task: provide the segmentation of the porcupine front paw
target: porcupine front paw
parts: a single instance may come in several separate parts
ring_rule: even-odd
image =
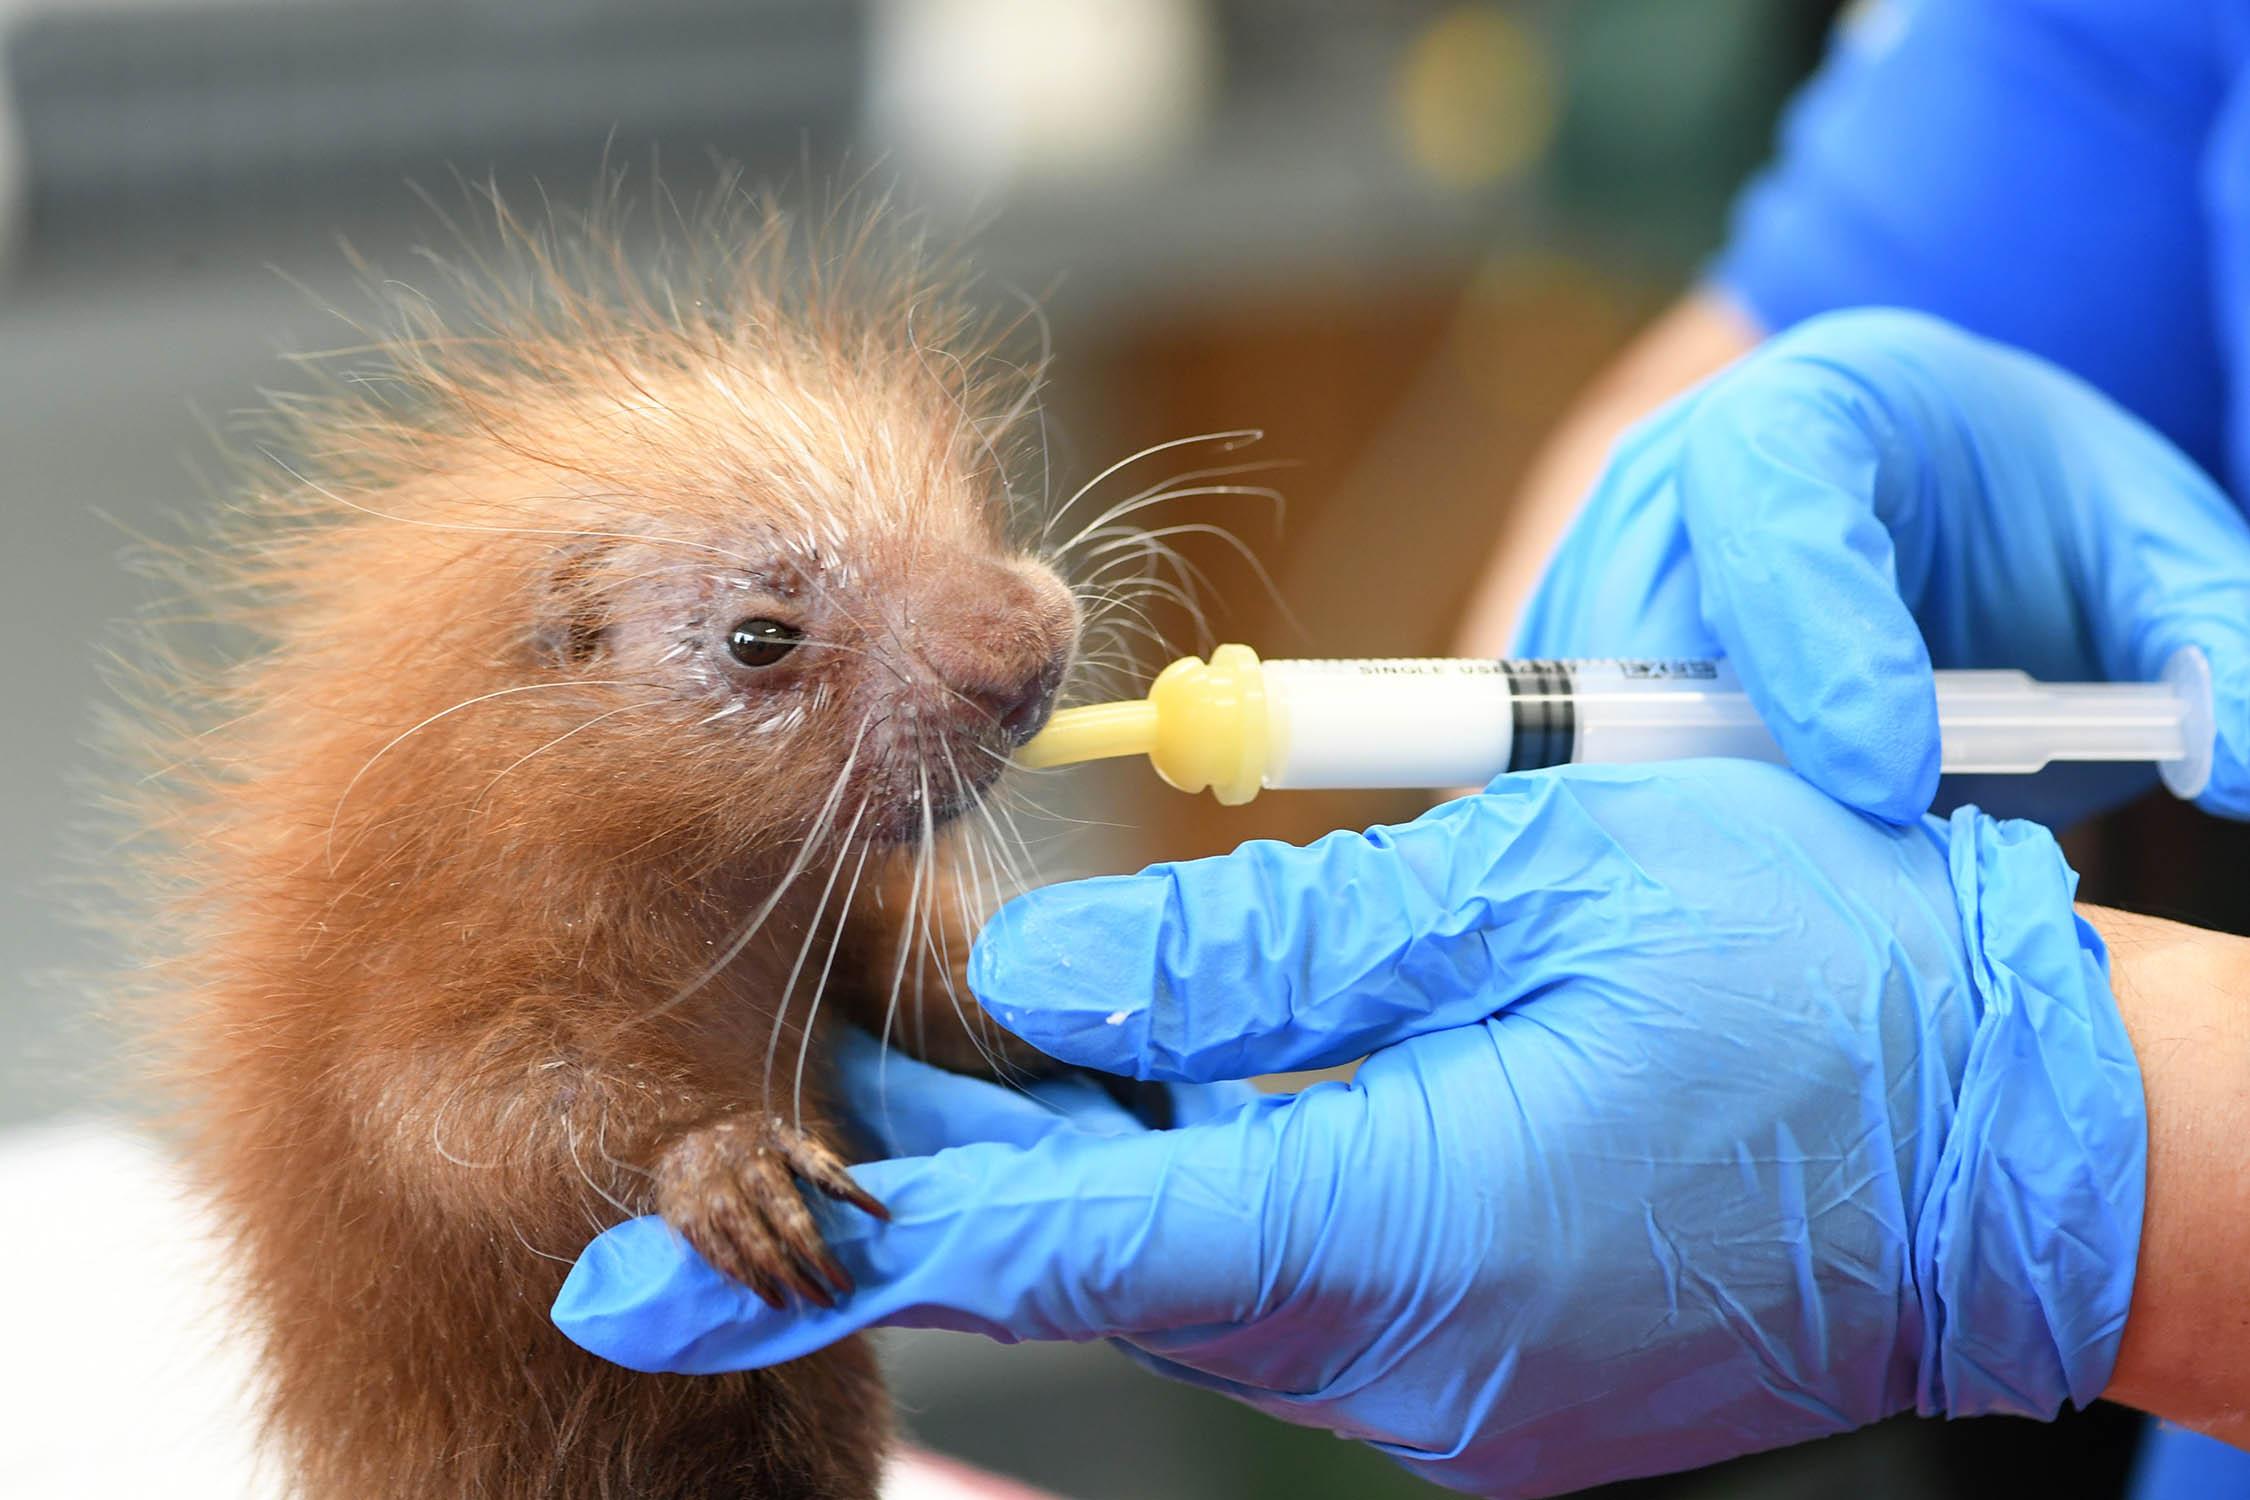
[[[829,1196],[885,1219],[888,1211],[851,1178],[839,1157],[814,1137],[771,1114],[743,1114],[701,1127],[672,1144],[660,1156],[655,1173],[656,1209],[710,1265],[754,1290],[769,1305],[780,1308],[786,1288],[823,1307],[833,1306],[836,1292],[850,1292],[853,1282],[828,1249],[798,1185],[799,1179]]]

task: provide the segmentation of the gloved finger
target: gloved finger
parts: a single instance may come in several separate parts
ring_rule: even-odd
[[[953,1146],[985,1141],[1027,1145],[1059,1127],[1102,1135],[1130,1134],[1151,1128],[1103,1088],[1083,1074],[1067,1073],[1023,1083],[1000,1083],[943,1070],[917,1060],[853,1027],[842,1027],[833,1041],[838,1101],[847,1120],[865,1140],[869,1153],[880,1156],[922,1156]],[[1199,1124],[1259,1096],[1250,1084],[1230,1082],[1206,1085],[1165,1086],[1172,1127]]]
[[[1480,795],[1454,800],[1406,825],[1335,834],[1303,847],[1257,840],[1225,856],[1036,889],[1013,900],[986,924],[972,953],[968,980],[993,1018],[1053,1057],[1146,1080],[1217,1080],[1338,1064],[1396,1040],[1483,1020],[1509,999],[1564,907],[1606,896],[1634,875],[1598,824],[1550,777],[1508,777]]]
[[[1165,1086],[1172,1101],[1172,1128],[1190,1128],[1210,1122],[1253,1102],[1281,1096],[1269,1094],[1246,1080],[1218,1080],[1207,1083],[1173,1083]]]
[[[1120,1337],[1110,1340],[1113,1347],[1128,1360],[1149,1373],[1196,1388],[1214,1392],[1270,1412],[1276,1404],[1286,1404],[1289,1398],[1285,1394],[1238,1380],[1176,1360],[1141,1346],[1128,1338]]]
[[[556,1326],[587,1350],[637,1370],[703,1374],[781,1364],[872,1326],[935,1327],[977,1332],[1004,1342],[1032,1339],[1088,1340],[1165,1328],[1243,1322],[1255,1315],[1276,1189],[1274,1166],[1285,1102],[1273,1100],[1196,1128],[1105,1138],[1057,1130],[1027,1148],[991,1143],[853,1167],[853,1176],[891,1212],[889,1222],[829,1202],[817,1205],[829,1246],[857,1285],[831,1309],[793,1303],[778,1311],[713,1270],[659,1219],[638,1219],[607,1230],[580,1255],[551,1310]]]
[[[1199,1124],[1228,1113],[1245,1103],[1265,1096],[1261,1090],[1246,1080],[1222,1080],[1209,1083],[1134,1081],[1076,1068],[1028,1086],[1033,1096],[1058,1108],[1072,1128],[1092,1134],[1117,1134],[1146,1129],[1173,1129]],[[1109,1107],[1106,1111],[1095,1105],[1097,1098]]]
[[[1702,618],[1698,578],[1678,500],[1676,472],[1681,432],[1698,397],[1685,395],[1634,427],[1620,442],[1550,560],[1517,626],[1511,652],[1521,658],[1625,657],[1701,658],[1721,655],[1721,647]]]
[[[2215,744],[2200,803],[2213,811],[2250,816],[2250,520],[2198,467],[2163,437],[2061,369],[1911,314],[1859,312],[1813,320],[1774,348],[1801,343],[1802,362],[1842,361],[1864,383],[1867,402],[1891,428],[1874,501],[1896,545],[1903,593],[1933,627],[1928,643],[1945,664],[2038,667],[2045,657],[2050,674],[2152,682],[2185,665],[2191,647],[2209,668]],[[1975,603],[1993,568],[2003,565],[2014,584],[2012,610],[2002,613]],[[2072,813],[2114,801],[2136,778],[2131,771],[2096,785]]]
[[[1891,822],[1908,822],[1929,808],[1939,774],[1940,742],[1932,664],[1920,631],[1900,591],[1893,525],[1918,525],[1914,513],[1938,502],[1927,494],[1926,433],[1900,431],[1915,419],[1895,409],[1888,366],[1882,391],[1872,386],[1852,350],[1865,342],[1872,360],[1886,351],[1879,319],[1867,316],[1864,332],[1819,321],[1785,337],[1716,381],[1695,407],[1684,433],[1679,460],[1679,502],[1696,561],[1701,613],[1794,770],[1838,799]]]
[[[2151,435],[2153,480],[2165,481],[2159,463],[2174,466],[2163,488],[2166,504],[2126,510],[2102,542],[2102,556],[2090,570],[2102,594],[2095,618],[2106,670],[2113,677],[2141,680],[2175,677],[2209,691],[2209,769],[2200,787],[2186,787],[2209,812],[2250,819],[2250,521],[2184,458]]]
[[[919,1061],[855,1028],[839,1028],[832,1047],[838,1104],[875,1154],[886,1156],[924,1155],[969,1141],[997,1141],[1025,1146],[1082,1113],[1092,1127],[1116,1131],[1140,1128],[1117,1103],[1083,1080],[1072,1094],[1042,1097],[1026,1090],[943,1070]]]

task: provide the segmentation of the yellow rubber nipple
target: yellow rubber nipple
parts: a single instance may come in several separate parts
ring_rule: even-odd
[[[1016,763],[1027,768],[1042,768],[1145,753],[1166,783],[1193,794],[1208,787],[1220,804],[1237,805],[1251,801],[1262,787],[1270,743],[1266,699],[1260,660],[1249,647],[1230,643],[1214,650],[1208,663],[1192,655],[1175,661],[1156,677],[1145,700],[1090,705],[1057,711],[1047,726],[1016,753]]]

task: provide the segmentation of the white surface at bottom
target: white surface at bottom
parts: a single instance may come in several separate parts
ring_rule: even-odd
[[[0,1134],[0,1200],[9,1206],[8,1232],[0,1233],[0,1321],[6,1357],[0,1376],[0,1491],[15,1500],[108,1500],[161,1494],[169,1500],[278,1500],[286,1491],[279,1475],[256,1455],[250,1413],[254,1363],[242,1341],[229,1335],[223,1290],[225,1263],[202,1211],[183,1191],[175,1167],[152,1140],[115,1123],[82,1120]],[[1049,1497],[935,1457],[909,1452],[895,1459],[883,1488],[884,1500],[1045,1500]]]
[[[267,1500],[285,1493],[277,1475],[256,1461],[249,1416],[253,1369],[248,1349],[228,1336],[222,1312],[223,1261],[200,1213],[180,1190],[173,1168],[153,1142],[114,1124],[89,1121],[40,1126],[0,1136],[0,1199],[11,1206],[12,1229],[0,1239],[0,1294],[9,1298],[9,1419],[4,1488],[29,1500],[162,1494],[184,1500]]]

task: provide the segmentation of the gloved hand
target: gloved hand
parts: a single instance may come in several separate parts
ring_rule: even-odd
[[[554,1318],[581,1345],[639,1369],[705,1372],[778,1363],[874,1323],[973,1330],[1001,1340],[1113,1338],[1149,1368],[1381,1447],[1440,1484],[1491,1494],[1543,1495],[1828,1434],[1899,1412],[2048,1414],[2104,1389],[2130,1297],[2142,1209],[2145,1121],[2138,1070],[2106,986],[2104,948],[2070,907],[2073,878],[2048,833],[1974,812],[1898,827],[1850,811],[1777,766],[1711,761],[1511,776],[1409,824],[1038,890],[1005,907],[978,942],[970,981],[995,1018],[1062,1059],[1150,1079],[1203,1080],[1340,1062],[1373,1050],[1354,1080],[1256,1100],[1171,1131],[1077,1125],[973,1083],[889,1065],[917,1107],[889,1109],[894,1158],[853,1169],[893,1220],[823,1204],[833,1247],[860,1284],[836,1309],[772,1309],[709,1271],[660,1222],[635,1220],[596,1239],[565,1283]]]
[[[1728,656],[1793,767],[1838,798],[1896,822],[1926,811],[1937,789],[1939,742],[1930,667],[2015,667],[2047,680],[2155,679],[2178,647],[2201,646],[2214,676],[2217,747],[2203,808],[2250,818],[2250,523],[2201,471],[2161,437],[2089,387],[2047,364],[1919,315],[1878,310],[1827,315],[1798,325],[1627,433],[1527,607],[1515,647],[1519,656]],[[2148,767],[2059,766],[2037,778],[1963,778],[1946,796],[2059,824],[2134,795],[2155,780]]]

